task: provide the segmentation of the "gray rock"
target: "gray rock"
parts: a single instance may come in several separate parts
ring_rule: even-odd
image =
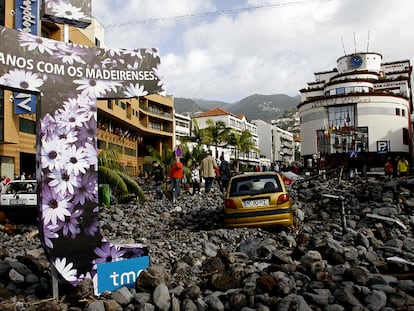
[[[168,288],[165,284],[159,284],[155,289],[153,292],[152,296],[154,304],[157,308],[158,310],[163,311],[167,311],[170,309],[171,303],[171,299]]]
[[[385,293],[381,291],[375,290],[373,290],[369,295],[365,297],[364,302],[365,302],[365,306],[370,310],[374,311],[378,311],[382,309],[386,304],[387,300],[387,297]]]
[[[111,293],[111,298],[121,305],[124,306],[132,302],[134,298],[133,294],[130,291],[127,287],[124,286],[116,290]]]

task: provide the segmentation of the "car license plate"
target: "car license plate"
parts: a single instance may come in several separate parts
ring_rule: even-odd
[[[10,205],[24,205],[26,204],[26,200],[24,199],[10,199]]]
[[[244,206],[249,208],[254,207],[269,205],[269,199],[259,199],[255,200],[247,200],[244,202]]]

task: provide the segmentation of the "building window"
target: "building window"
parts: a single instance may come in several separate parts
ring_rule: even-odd
[[[98,138],[97,147],[98,149],[102,149],[105,150],[106,148],[106,141],[100,140]]]
[[[19,131],[24,133],[33,134],[35,135],[36,134],[36,130],[35,121],[30,120],[23,118],[19,118]]]
[[[5,26],[5,0],[0,0],[0,25]]]
[[[124,111],[126,108],[126,103],[122,101],[121,103],[121,107]]]
[[[96,47],[100,47],[100,40],[97,38],[95,38],[95,45]]]
[[[355,125],[355,106],[353,105],[346,105],[342,106],[336,106],[328,107],[328,116],[329,128],[331,129],[336,128],[334,129],[339,129],[345,127],[354,127]]]
[[[47,30],[42,29],[41,32],[41,37],[48,38],[50,38],[50,36],[49,32],[45,31]]]
[[[136,149],[129,148],[125,147],[124,150],[125,154],[127,155],[136,157],[137,156],[137,152]]]
[[[409,132],[407,128],[403,128],[403,144],[408,145],[409,145]]]
[[[113,149],[119,151],[121,153],[123,153],[123,147],[120,145],[109,142],[108,145],[109,149]]]
[[[405,117],[405,109],[402,109],[401,112],[402,112],[402,116]]]
[[[345,94],[345,89],[343,86],[342,88],[338,88],[336,91],[337,95]]]
[[[400,108],[396,108],[395,112],[398,117],[400,114]]]
[[[159,130],[160,132],[161,128],[161,124],[159,123],[157,123],[151,122],[150,125],[151,129],[155,130]]]
[[[108,99],[110,100],[107,100],[107,105],[108,109],[113,109],[113,105],[112,100]]]

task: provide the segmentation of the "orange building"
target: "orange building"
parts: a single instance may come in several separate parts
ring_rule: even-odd
[[[121,155],[121,163],[130,175],[137,176],[139,166],[144,166],[144,157],[148,155],[146,146],[151,145],[161,152],[163,148],[172,148],[173,143],[174,111],[174,102],[172,97],[155,94],[137,98],[105,100],[98,101],[98,151],[110,148],[115,148],[119,150]],[[25,172],[27,176],[35,173],[36,116],[35,109],[26,113],[16,112],[15,99],[16,93],[0,88],[0,175],[15,176]],[[94,19],[92,25],[85,29],[79,29],[69,25],[68,38],[70,43],[92,46],[100,46],[103,42],[103,31],[98,22]],[[15,16],[23,9],[17,0],[0,0],[0,24],[9,28],[18,28]],[[38,18],[32,22],[37,30],[37,35],[63,42],[65,35],[65,31],[63,25],[42,21]],[[38,1],[32,1],[33,5],[37,5]],[[40,103],[37,97],[36,104]]]

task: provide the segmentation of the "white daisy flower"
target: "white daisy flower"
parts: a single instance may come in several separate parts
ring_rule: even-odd
[[[63,0],[44,0],[45,4],[48,8],[52,9],[60,5],[61,5],[62,1]]]
[[[60,17],[72,20],[79,20],[87,18],[83,11],[82,13],[82,8],[76,7],[69,3],[61,3],[61,5],[57,6],[52,9],[52,12],[58,17]]]
[[[64,107],[63,109],[59,109],[55,116],[55,120],[59,125],[64,126],[68,129],[70,129],[78,127],[82,127],[84,122],[88,121],[88,116],[84,111],[79,113],[78,109],[78,105],[76,101],[74,102],[65,102]]]
[[[39,87],[44,84],[43,78],[42,80],[37,73],[32,73],[31,71],[27,71],[19,69],[14,69],[0,78],[0,84],[16,88],[19,88],[23,90],[38,91],[40,92]]]
[[[135,85],[131,83],[128,87],[127,85],[126,91],[123,93],[128,97],[137,97],[144,96],[148,94],[148,92],[144,90],[144,85],[139,85],[139,83],[136,83]]]
[[[121,49],[117,48],[104,47],[105,54],[109,53],[108,54],[113,57],[114,56],[121,56]]]
[[[122,52],[126,55],[130,55],[132,57],[136,57],[140,59],[142,59],[141,49],[127,49]]]
[[[62,154],[67,147],[63,140],[58,139],[54,139],[43,143],[41,147],[41,165],[42,169],[48,168],[49,170],[60,169],[65,165],[62,162]]]
[[[66,171],[70,176],[70,174],[79,175],[80,173],[85,174],[87,169],[89,169],[90,164],[88,160],[88,155],[85,153],[84,148],[80,147],[78,148],[74,145],[73,145],[65,151],[65,155],[64,156],[66,160]]]
[[[62,197],[62,195],[51,188],[43,188],[42,196],[43,194],[42,203],[42,215],[43,223],[46,224],[50,223],[55,226],[58,222],[58,221],[63,222],[65,221],[65,217],[71,215],[69,209],[72,205],[67,201],[73,197],[67,198]]]
[[[85,64],[85,62],[82,57],[84,55],[79,54],[79,51],[70,46],[62,46],[62,48],[58,50],[55,54],[55,57],[61,60],[62,63],[67,64],[73,65],[74,63],[78,63]]]
[[[66,258],[56,258],[54,264],[57,270],[65,280],[69,282],[73,282],[77,280],[77,270],[75,269],[71,269],[73,268],[73,264],[72,262],[66,263]]]
[[[57,191],[64,195],[68,193],[72,195],[74,194],[75,188],[79,187],[80,183],[80,181],[79,176],[76,176],[72,174],[68,174],[59,170],[54,169],[46,176],[51,179],[48,184],[50,187],[54,187]]]
[[[46,52],[51,55],[53,55],[53,52],[57,50],[56,42],[55,41],[40,37],[31,35],[31,34],[23,32],[20,32],[19,37],[20,35],[20,45],[23,47],[27,46],[29,51],[32,51],[36,49],[42,54]]]
[[[75,80],[73,81],[74,83],[80,85],[75,89],[80,90],[81,90],[81,94],[85,96],[89,96],[91,98],[97,98],[101,97],[111,90],[116,92],[116,87],[120,87],[121,83],[117,82],[100,80],[82,78],[84,79],[79,80]]]
[[[156,48],[147,48],[145,52],[151,54],[153,57],[154,58],[160,57],[159,50]]]

